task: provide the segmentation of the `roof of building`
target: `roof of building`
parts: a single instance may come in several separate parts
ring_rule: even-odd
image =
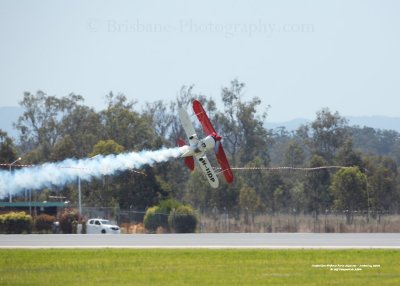
[[[0,207],[64,207],[68,206],[68,203],[64,202],[10,202],[0,202]]]

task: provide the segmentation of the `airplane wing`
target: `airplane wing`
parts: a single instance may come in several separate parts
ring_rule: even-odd
[[[220,143],[217,150],[216,154],[217,160],[219,164],[220,165],[225,178],[228,183],[232,183],[233,181],[233,174],[228,161],[225,154],[223,147],[222,149],[222,144]]]
[[[204,131],[209,135],[215,136],[217,140],[216,145],[215,151],[218,162],[222,169],[225,178],[228,183],[233,183],[233,174],[226,156],[224,150],[220,141],[221,138],[217,134],[215,130],[204,109],[199,101],[194,100],[193,105],[193,109],[200,122],[202,125]]]
[[[216,134],[216,132],[207,115],[204,109],[201,104],[198,100],[194,100],[193,103],[193,109],[205,132],[208,135]]]
[[[180,108],[179,110],[179,114],[180,120],[187,136],[189,139],[190,143],[192,143],[192,140],[197,141],[197,136],[194,128],[189,116],[187,112],[184,108]]]
[[[205,175],[209,182],[212,188],[216,188],[219,186],[219,182],[218,178],[213,169],[209,161],[205,155],[202,156],[200,155],[196,156],[195,156],[201,169]]]
[[[194,170],[194,161],[193,156],[189,156],[184,158],[184,161],[187,167],[192,171]],[[178,145],[181,147],[186,145],[184,140],[180,139],[178,139]]]

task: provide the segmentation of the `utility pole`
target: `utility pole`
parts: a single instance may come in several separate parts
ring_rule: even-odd
[[[14,164],[23,159],[20,157],[19,158],[10,164],[9,165],[9,170],[11,176],[12,167]],[[9,190],[9,201],[10,203],[12,202],[12,198],[11,187]]]

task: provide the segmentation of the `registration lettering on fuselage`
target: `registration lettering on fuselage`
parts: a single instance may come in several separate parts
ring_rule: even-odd
[[[199,158],[199,160],[203,165],[205,168],[206,173],[209,178],[212,182],[215,182],[215,178],[214,178],[213,174],[208,166],[206,161],[202,158]]]

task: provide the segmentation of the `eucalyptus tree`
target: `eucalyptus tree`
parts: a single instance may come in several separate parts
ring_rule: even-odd
[[[10,163],[14,162],[17,158],[17,153],[16,148],[13,141],[11,137],[8,136],[8,134],[0,129],[0,163]]]
[[[332,204],[332,198],[331,194],[329,190],[330,180],[330,172],[326,169],[322,169],[318,170],[307,172],[304,180],[304,191],[307,202],[307,212],[312,213],[315,217],[315,219],[318,219],[319,214],[331,208]],[[318,155],[314,155],[309,163],[309,167],[314,168],[319,167],[326,166],[327,163],[324,158]]]
[[[114,95],[111,91],[106,97],[107,103],[107,107],[100,112],[100,120],[102,127],[102,139],[105,140],[111,139],[115,141],[126,149],[129,150],[138,150],[148,148],[152,148],[155,142],[157,137],[148,120],[138,112],[134,110],[135,101],[129,101],[124,94],[120,94]]]
[[[349,137],[347,130],[347,120],[337,112],[333,113],[327,108],[323,108],[322,110],[318,111],[316,119],[309,124],[305,125],[298,129],[297,133],[304,141],[308,146],[313,154],[321,155],[328,163],[331,163],[337,151]]]
[[[264,164],[268,164],[270,160],[268,154],[267,147],[271,139],[269,132],[264,128],[264,124],[267,114],[265,110],[259,113],[258,109],[260,109],[262,103],[260,99],[256,97],[247,102],[242,99],[245,85],[236,79],[231,82],[230,86],[222,89],[221,95],[224,106],[223,112],[219,114],[215,121],[221,130],[220,132],[224,139],[224,146],[231,160],[233,166],[238,164],[245,165],[258,155],[263,160]]]
[[[36,152],[39,160],[48,160],[51,156],[52,149],[58,141],[64,135],[62,125],[62,121],[83,101],[83,97],[72,93],[67,96],[59,98],[55,96],[48,95],[42,91],[38,91],[35,95],[26,91],[20,104],[24,111],[22,115],[18,119],[14,126],[19,132],[19,137],[20,147],[24,153],[32,151]]]
[[[368,207],[367,179],[367,176],[363,173],[362,173],[358,167],[351,167],[338,170],[333,177],[331,186],[331,190],[334,198],[334,207],[338,210],[344,211],[346,213],[347,223],[350,224],[354,215],[354,211],[365,211]]]

